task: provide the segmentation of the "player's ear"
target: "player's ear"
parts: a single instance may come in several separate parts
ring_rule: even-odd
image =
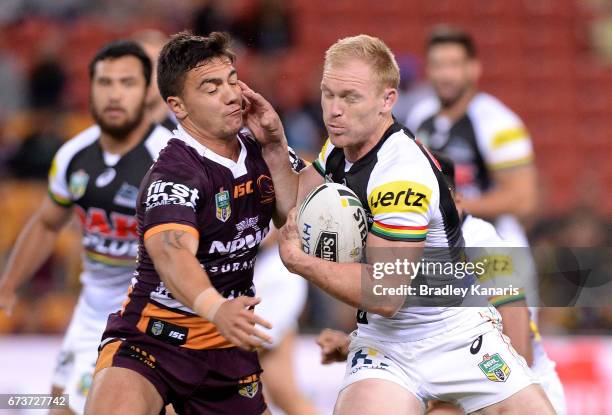
[[[174,96],[169,96],[166,101],[168,105],[175,115],[178,120],[182,120],[187,117],[188,113],[185,107],[184,103],[180,97]]]
[[[391,112],[393,107],[397,101],[398,93],[395,88],[385,88],[383,91],[383,106],[380,113],[387,113]]]

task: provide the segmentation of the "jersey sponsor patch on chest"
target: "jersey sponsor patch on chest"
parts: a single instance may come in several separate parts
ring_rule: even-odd
[[[373,189],[369,196],[368,201],[370,209],[374,215],[388,213],[401,213],[405,212],[424,213],[428,210],[432,192],[428,187],[420,183],[408,181],[396,181],[383,184]]]
[[[169,181],[156,180],[150,184],[147,190],[147,195],[145,203],[147,211],[148,210],[158,206],[169,205],[179,205],[189,207],[195,210],[196,201],[199,199],[199,191],[186,185]]]
[[[224,254],[231,254],[238,251],[252,249],[261,243],[269,231],[269,226],[262,229],[256,228],[258,229],[253,228],[254,233],[252,232],[242,236],[244,231],[239,231],[238,235],[235,236],[233,240],[227,241],[222,241],[216,240],[212,241],[208,253],[211,254],[217,253]]]

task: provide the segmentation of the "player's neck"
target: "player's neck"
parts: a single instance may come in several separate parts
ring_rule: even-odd
[[[101,130],[100,141],[100,145],[104,151],[112,154],[123,155],[125,154],[139,144],[147,130],[149,129],[151,124],[147,120],[143,120],[139,125],[126,136],[119,139]]]
[[[379,142],[383,135],[387,130],[394,122],[393,118],[389,113],[389,116],[384,118],[384,121],[380,123],[376,129],[370,137],[362,144],[358,146],[348,146],[344,148],[344,152],[346,160],[352,163],[356,162],[363,157]]]
[[[439,114],[448,118],[452,121],[456,121],[463,116],[464,116],[467,111],[469,104],[476,93],[477,92],[475,87],[472,87],[465,92],[458,100],[451,105],[447,107],[442,107]]]
[[[236,162],[239,157],[241,147],[239,143],[236,135],[224,138],[215,137],[199,129],[193,124],[193,123],[185,122],[181,124],[182,128],[194,139],[211,151],[218,155]]]

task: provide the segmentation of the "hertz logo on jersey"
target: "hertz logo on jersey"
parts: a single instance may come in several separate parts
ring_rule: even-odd
[[[368,200],[370,209],[373,215],[388,213],[408,212],[421,213],[425,213],[428,209],[432,193],[431,189],[419,183],[408,181],[396,181],[384,184],[373,189],[369,196]]]

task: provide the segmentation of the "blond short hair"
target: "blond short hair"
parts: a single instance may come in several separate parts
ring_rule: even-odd
[[[394,88],[398,88],[400,79],[399,67],[396,61],[393,53],[389,48],[381,39],[363,34],[357,36],[342,38],[335,43],[325,52],[325,59],[324,68],[327,69],[333,66],[342,66],[347,60],[354,59],[358,59],[363,61],[371,66],[381,88],[389,87]]]

